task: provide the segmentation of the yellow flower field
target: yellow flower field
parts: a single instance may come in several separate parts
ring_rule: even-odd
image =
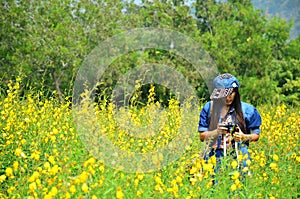
[[[182,111],[175,100],[170,100],[169,108],[158,112],[160,105],[149,98],[148,104],[140,109],[135,108],[124,110],[117,118],[111,104],[102,104],[94,110],[95,118],[103,126],[102,131],[96,133],[104,134],[117,146],[124,150],[145,154],[156,150],[169,144],[174,137],[180,133],[179,124],[186,124],[194,134],[190,145],[183,154],[174,162],[162,167],[163,155],[152,160],[159,169],[133,173],[111,167],[104,161],[94,156],[94,151],[88,151],[81,139],[74,124],[71,101],[67,98],[64,103],[59,103],[56,98],[46,99],[42,93],[28,94],[19,98],[19,81],[9,84],[9,91],[7,97],[0,100],[0,198],[114,198],[200,198],[300,198],[300,154],[299,150],[300,114],[300,108],[287,107],[283,104],[276,106],[264,105],[257,107],[262,116],[261,136],[259,142],[250,144],[251,160],[247,162],[250,167],[243,167],[239,164],[245,157],[241,156],[236,160],[229,156],[223,159],[219,169],[215,173],[216,160],[212,158],[206,162],[201,156],[204,147],[198,138],[197,128],[198,116],[200,108],[191,112],[191,116],[182,121]],[[133,133],[146,126],[157,122],[157,128],[151,129],[157,133],[151,137],[136,137],[127,133],[129,124]],[[119,128],[117,124],[124,124],[124,128]],[[217,184],[213,185],[214,178],[218,180]]]

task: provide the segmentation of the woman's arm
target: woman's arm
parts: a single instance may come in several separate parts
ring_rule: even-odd
[[[210,131],[200,132],[200,139],[202,142],[207,140],[211,138],[212,137],[216,136],[218,133],[217,129],[216,129],[212,131]]]
[[[239,127],[237,127],[238,129],[238,133],[237,131],[234,135],[234,141],[239,142],[243,141],[247,141],[251,142],[258,141],[260,136],[260,135],[255,133],[247,134],[246,134],[243,132],[242,131]]]
[[[228,128],[221,125],[223,124],[218,124],[218,128],[214,130],[210,131],[208,131],[200,132],[200,139],[202,142],[210,139],[213,137],[214,137],[219,134],[227,134],[228,129],[226,129]]]
[[[257,134],[251,133],[253,134],[243,134],[242,137],[242,141],[246,141],[253,142],[258,141],[260,136],[261,135]]]
[[[245,118],[245,122],[250,134],[248,134],[242,135],[241,139],[244,139],[241,141],[250,141],[248,142],[254,141],[254,142],[259,140],[260,136],[260,127],[262,122],[261,117],[257,109],[253,106],[249,104],[245,103],[243,103],[243,107],[245,110],[245,115],[244,113]]]

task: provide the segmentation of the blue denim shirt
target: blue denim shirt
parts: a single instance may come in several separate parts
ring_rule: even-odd
[[[243,114],[247,132],[245,133],[247,134],[253,133],[255,134],[260,134],[261,117],[259,113],[255,107],[247,103],[243,102],[241,102]],[[200,118],[199,122],[198,131],[201,132],[208,131],[209,125],[210,113],[211,101],[210,101],[205,104],[200,113]],[[233,110],[229,111],[229,114],[234,114]]]

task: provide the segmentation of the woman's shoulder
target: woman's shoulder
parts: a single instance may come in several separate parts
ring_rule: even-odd
[[[212,104],[212,101],[209,101],[205,103],[202,107],[202,113],[204,111],[205,112],[209,112],[211,108]]]
[[[209,109],[211,107],[212,101],[208,101],[204,103],[202,107],[202,109]]]
[[[256,109],[252,104],[245,102],[242,101],[241,103],[243,112],[248,115],[250,115],[257,111]]]
[[[242,107],[249,108],[255,108],[252,104],[242,101],[241,102]]]

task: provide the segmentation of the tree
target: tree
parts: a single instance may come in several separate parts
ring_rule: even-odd
[[[0,33],[1,37],[1,67],[5,72],[2,78],[6,80],[10,79],[14,76],[22,76],[23,80],[30,87],[43,90],[47,93],[56,90],[60,99],[63,100],[63,94],[71,95],[72,83],[76,74],[76,71],[85,55],[102,40],[107,37],[112,35],[117,25],[118,20],[122,19],[122,4],[117,1],[99,1],[96,3],[93,1],[32,1],[28,0],[26,1],[6,1],[2,2],[1,11],[1,18],[3,22]]]
[[[299,49],[300,43],[300,35],[299,37],[295,39],[288,42],[287,46],[283,52],[285,58],[288,59],[295,59],[300,60],[300,47]]]
[[[198,0],[196,6],[196,15],[198,18],[200,29],[203,35],[202,40],[204,44],[216,61],[221,71],[229,71],[242,76],[256,75],[262,77],[265,73],[265,68],[268,64],[269,60],[282,48],[282,42],[287,39],[289,30],[287,25],[283,23],[279,23],[279,19],[272,22],[268,22],[260,10],[255,10],[249,0],[218,2],[212,0],[208,1],[204,1]],[[276,25],[278,28],[274,29]]]

